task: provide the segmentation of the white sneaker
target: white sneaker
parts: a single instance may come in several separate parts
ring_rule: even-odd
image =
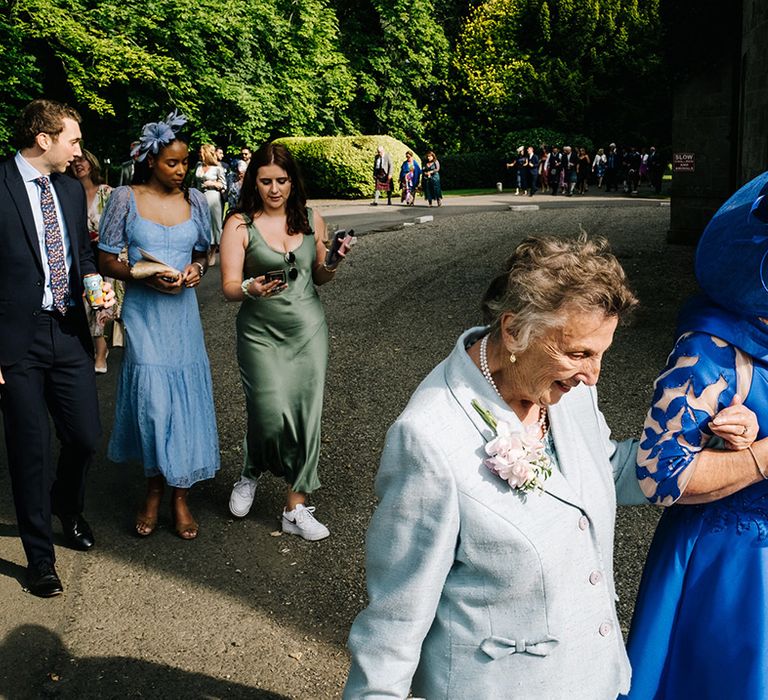
[[[309,541],[314,541],[321,540],[329,536],[329,531],[327,527],[316,520],[312,513],[316,510],[314,506],[308,507],[299,504],[290,512],[283,511],[282,520],[282,531],[286,533],[298,535]]]
[[[230,512],[237,517],[245,517],[251,509],[253,502],[257,486],[257,481],[246,477],[241,477],[234,485],[230,496],[229,505]]]

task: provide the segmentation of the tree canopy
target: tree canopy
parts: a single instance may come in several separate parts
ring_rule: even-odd
[[[176,106],[190,117],[194,138],[237,147],[280,136],[312,136],[386,133],[406,142],[452,151],[500,147],[507,132],[538,127],[616,139],[627,133],[664,138],[669,92],[664,76],[663,32],[658,0],[206,0],[5,0],[0,18],[0,142],[7,151],[14,116],[27,101],[39,95],[67,101],[82,111],[88,147],[99,153],[122,157],[143,123],[163,116]]]

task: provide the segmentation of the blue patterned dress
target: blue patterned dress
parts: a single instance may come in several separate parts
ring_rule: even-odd
[[[213,477],[219,467],[220,459],[210,371],[195,291],[186,287],[177,295],[164,294],[140,282],[127,282],[122,314],[126,337],[126,345],[118,384],[114,423],[107,455],[114,462],[141,461],[147,477],[162,475],[171,487],[186,488],[201,480]],[[172,266],[182,269],[191,262],[192,251],[206,251],[210,244],[210,219],[204,195],[196,190],[190,190],[191,218],[178,225],[167,227],[140,217],[131,187],[120,187],[114,190],[101,219],[99,249],[116,255],[127,244],[129,260],[133,266],[141,257],[139,247]]]
[[[768,481],[763,481],[718,501],[700,505],[671,505],[680,497],[692,473],[694,459],[712,437],[708,423],[716,413],[730,404],[735,392],[745,398],[745,404],[758,415],[760,440],[768,435],[768,328],[758,320],[735,316],[700,298],[684,310],[680,336],[657,383],[638,454],[638,479],[652,502],[667,506],[655,534],[644,571],[628,641],[628,651],[633,670],[631,699],[766,700],[768,693]]]

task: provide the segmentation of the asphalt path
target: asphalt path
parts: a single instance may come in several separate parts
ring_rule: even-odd
[[[320,290],[331,333],[320,471],[323,487],[312,498],[318,517],[330,527],[331,538],[316,544],[278,533],[285,485],[270,476],[261,481],[251,515],[239,521],[230,517],[227,506],[230,488],[240,472],[245,413],[235,356],[235,305],[222,300],[215,268],[199,288],[199,300],[211,363],[223,464],[216,479],[196,486],[189,500],[202,529],[196,542],[183,542],[173,534],[166,502],[158,530],[146,540],[131,535],[132,520],[144,490],[140,466],[112,465],[104,456],[112,417],[121,350],[111,351],[108,374],[98,379],[105,439],[90,476],[87,515],[97,534],[97,548],[85,554],[57,546],[57,566],[67,591],[57,599],[41,600],[22,592],[24,559],[16,530],[4,452],[0,463],[0,698],[127,698],[334,698],[340,695],[349,661],[344,646],[348,627],[365,602],[363,533],[375,503],[372,485],[385,432],[421,379],[448,353],[461,331],[480,322],[479,301],[486,285],[521,238],[536,233],[569,234],[583,229],[609,238],[643,304],[631,326],[619,328],[599,383],[601,406],[617,439],[638,436],[655,377],[671,347],[676,310],[694,288],[691,249],[665,243],[670,211],[658,201],[620,198],[532,198],[540,210],[508,211],[509,205],[532,203],[505,194],[482,201],[449,202],[440,208],[370,207],[365,203],[315,202],[330,223],[364,233],[335,281]],[[621,621],[626,631],[643,561],[658,514],[651,506],[620,509],[615,556]],[[431,214],[432,222],[402,226]]]

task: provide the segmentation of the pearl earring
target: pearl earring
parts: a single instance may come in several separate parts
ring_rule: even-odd
[[[509,359],[510,363],[514,364],[516,361],[516,356],[513,352],[511,355],[510,353]]]

